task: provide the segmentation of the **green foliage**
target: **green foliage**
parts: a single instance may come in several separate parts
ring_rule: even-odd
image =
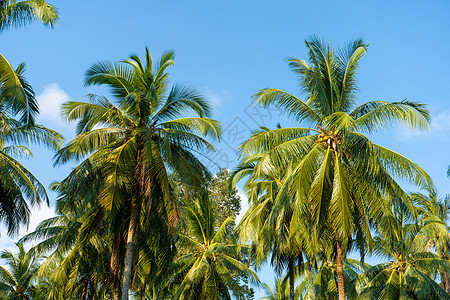
[[[109,266],[110,250],[109,246],[111,238],[109,224],[103,220],[104,211],[97,201],[98,190],[101,183],[101,177],[95,169],[91,169],[90,172],[74,172],[71,176],[61,183],[54,183],[52,187],[59,195],[56,206],[57,216],[40,223],[34,232],[28,234],[21,240],[26,241],[37,240],[41,241],[32,249],[37,253],[44,253],[49,255],[39,268],[39,275],[47,280],[40,282],[39,289],[49,299],[104,299],[105,295],[112,294],[108,283],[110,271]]]
[[[215,206],[217,225],[221,224],[229,217],[235,217],[239,214],[241,207],[241,198],[239,197],[237,188],[229,189],[228,184],[228,179],[230,175],[230,171],[227,169],[220,169],[215,175],[208,184],[208,188],[210,195],[210,197]]]
[[[0,32],[6,29],[22,27],[34,21],[38,21],[48,26],[53,27],[59,19],[58,10],[57,8],[43,0],[20,1],[14,0],[2,0],[0,3]]]
[[[231,299],[231,295],[240,299],[245,296],[239,278],[248,278],[254,283],[259,283],[256,274],[240,261],[241,253],[248,251],[248,245],[237,244],[227,227],[233,218],[227,218],[220,226],[216,228],[216,214],[212,200],[206,193],[203,197],[199,198],[189,206],[182,207],[187,223],[187,233],[179,233],[181,247],[185,254],[179,257],[174,261],[176,273],[174,278],[181,278],[181,282],[177,288],[175,299]]]
[[[34,96],[34,92],[23,76],[25,65],[24,63],[20,64],[15,70],[4,57],[0,53],[0,108],[3,113],[6,109],[9,114],[20,115],[20,121],[25,124],[34,124],[34,118],[38,112],[38,106]],[[56,8],[42,0],[19,1],[13,0],[2,0],[0,3],[0,32],[7,29],[16,28],[21,27],[33,21],[39,21],[46,25],[53,26],[59,18],[58,13]]]
[[[6,263],[7,268],[0,266],[0,290],[4,293],[8,295],[9,299],[29,299],[33,296],[34,290],[33,284],[35,280],[38,268],[38,263],[39,257],[32,251],[26,252],[22,243],[17,243],[18,253],[16,254],[10,251],[2,251],[0,254],[0,258]]]
[[[27,201],[32,205],[39,204],[43,201],[49,202],[44,186],[15,158],[24,158],[31,157],[33,153],[23,144],[43,144],[52,149],[58,149],[62,142],[62,136],[58,133],[39,125],[35,125],[34,119],[39,111],[38,106],[33,89],[24,77],[25,63],[21,63],[15,70],[0,53],[0,221],[6,225],[8,236],[17,233],[20,225],[28,224],[30,211]],[[0,31],[11,28],[23,26],[33,20],[41,21],[45,24],[53,25],[58,18],[56,9],[44,1],[22,1],[6,0],[0,2]]]
[[[272,291],[268,285],[264,286],[264,288],[266,292],[266,297],[261,298],[261,300],[289,300],[289,289],[288,285],[286,285],[282,278],[276,277],[275,280],[275,289]],[[298,294],[297,292],[295,296],[296,298],[294,299],[298,299]]]
[[[174,52],[170,49],[154,60],[146,47],[143,59],[135,55],[118,62],[100,61],[86,71],[85,86],[100,85],[110,88],[111,99],[90,94],[87,101],[70,101],[63,104],[62,111],[68,122],[76,122],[76,137],[61,149],[62,137],[56,132],[35,124],[38,108],[34,92],[24,76],[24,63],[15,69],[0,54],[0,220],[6,224],[10,235],[29,220],[29,206],[48,200],[44,187],[17,159],[32,156],[26,144],[42,144],[57,151],[54,164],[79,163],[64,180],[51,186],[58,193],[56,216],[42,222],[18,243],[19,255],[4,250],[0,255],[8,267],[0,267],[0,298],[61,300],[66,299],[128,299],[129,289],[137,299],[254,299],[253,287],[261,285],[252,269],[270,261],[278,275],[273,292],[266,284],[267,299],[450,299],[450,239],[448,223],[449,200],[439,198],[427,173],[404,156],[372,142],[365,136],[399,123],[420,131],[428,128],[431,119],[425,105],[407,100],[394,102],[374,101],[357,105],[357,73],[360,59],[366,54],[367,45],[359,38],[338,51],[314,37],[306,41],[308,59],[287,58],[289,65],[299,79],[303,94],[299,97],[274,88],[261,89],[253,98],[255,103],[263,107],[274,105],[298,123],[298,127],[259,128],[239,147],[240,163],[232,173],[225,169],[219,170],[214,177],[195,155],[198,150],[215,150],[209,140],[221,138],[221,124],[211,118],[211,108],[205,98],[194,88],[184,85],[170,85],[168,68],[174,64]],[[57,9],[43,1],[0,1],[0,30],[24,26],[35,19],[52,27],[58,19]],[[244,179],[250,207],[236,230],[234,220],[241,207],[235,183]],[[399,178],[429,193],[408,195],[398,183]],[[386,260],[375,266],[369,266],[362,261],[366,254],[374,254]],[[352,250],[360,251],[361,262],[345,257]],[[21,242],[39,241],[26,253]]]
[[[206,181],[203,185],[199,187],[183,184],[179,179],[177,174],[172,174],[173,180],[178,192],[179,201],[181,205],[190,205],[192,200],[202,195],[206,188],[209,192],[209,196],[212,200],[217,217],[216,222],[218,227],[229,217],[235,217],[239,214],[241,207],[241,199],[238,194],[238,189],[234,186],[231,190],[229,187],[228,180],[231,175],[229,169],[219,169],[214,176],[208,176]],[[231,222],[230,226],[234,227],[234,222]]]
[[[33,90],[24,77],[24,65],[20,65],[17,70],[11,70],[13,77],[9,78],[3,77],[4,83],[0,85],[0,182],[0,220],[6,225],[9,236],[17,233],[20,225],[28,224],[30,211],[28,202],[32,205],[39,204],[43,201],[48,202],[48,197],[44,187],[31,172],[26,169],[17,159],[32,157],[32,152],[25,146],[32,144],[42,144],[51,149],[57,149],[61,146],[63,138],[60,134],[43,126],[34,124],[34,116],[39,112]],[[10,78],[17,79],[17,84],[13,81],[10,86],[24,88],[24,98],[10,95],[9,82]],[[6,74],[0,69],[0,77]],[[18,114],[20,119],[15,119]],[[0,66],[2,61],[0,56]]]
[[[89,102],[81,102],[71,101],[63,104],[63,114],[69,122],[77,122],[77,136],[55,155],[55,164],[67,163],[72,160],[82,161],[78,169],[84,169],[89,164],[94,165],[102,174],[102,182],[98,196],[99,202],[106,214],[116,214],[130,207],[129,216],[117,224],[118,228],[113,248],[119,251],[118,243],[125,237],[127,248],[124,262],[115,260],[117,270],[115,278],[119,277],[121,265],[125,264],[122,297],[127,300],[132,268],[137,263],[133,261],[133,250],[136,234],[140,230],[146,232],[142,225],[151,226],[143,220],[150,215],[154,206],[162,208],[174,208],[174,199],[170,184],[169,172],[176,172],[182,183],[191,186],[200,186],[210,173],[193,154],[191,150],[215,149],[205,138],[219,139],[221,132],[220,123],[210,118],[211,110],[206,100],[195,89],[180,85],[169,86],[167,68],[173,64],[174,51],[165,51],[157,61],[153,62],[150,52],[146,47],[145,64],[135,55],[131,55],[129,59],[119,62],[100,62],[93,65],[86,73],[85,85],[105,85],[110,88],[113,97],[112,101],[96,95],[89,95]],[[164,209],[163,222],[172,223],[174,218],[165,214],[172,209]],[[111,255],[116,258],[117,253]]]
[[[367,45],[360,39],[350,42],[346,48],[337,51],[314,36],[305,42],[308,52],[308,59],[288,58],[289,65],[299,78],[305,100],[280,90],[270,88],[261,90],[254,95],[254,102],[262,107],[275,106],[299,123],[299,128],[278,128],[274,130],[259,130],[240,146],[241,163],[236,172],[236,180],[249,176],[246,186],[249,197],[253,197],[254,204],[248,215],[260,214],[254,219],[262,223],[248,232],[249,236],[261,235],[261,240],[266,240],[268,245],[277,243],[269,241],[280,232],[287,233],[286,238],[278,240],[278,247],[297,244],[309,257],[322,256],[329,257],[330,251],[336,253],[337,275],[340,299],[345,299],[342,258],[353,244],[363,253],[374,246],[371,230],[386,209],[390,209],[390,199],[398,199],[414,211],[412,204],[407,194],[395,180],[400,178],[420,188],[431,188],[433,183],[424,170],[400,154],[371,142],[364,134],[381,130],[393,124],[404,124],[413,129],[427,129],[430,122],[429,112],[423,104],[407,101],[394,102],[376,101],[356,106],[357,82],[356,78],[359,62],[366,52]],[[309,243],[303,243],[297,239],[299,232],[307,232]],[[263,250],[259,256],[263,258],[268,252]],[[269,231],[263,228],[274,228]]]
[[[450,261],[439,258],[435,253],[421,251],[417,244],[417,237],[419,237],[420,226],[416,224],[415,220],[410,218],[406,207],[400,204],[394,208],[394,213],[386,212],[378,225],[379,236],[375,237],[375,253],[381,257],[390,259],[390,263],[382,263],[370,268],[358,276],[356,283],[356,290],[358,293],[358,299],[450,299],[450,295],[433,280],[439,272],[447,272],[450,268]]]

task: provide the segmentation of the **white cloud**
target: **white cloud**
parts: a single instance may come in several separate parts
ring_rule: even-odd
[[[241,200],[241,208],[239,213],[236,217],[236,224],[238,224],[247,211],[250,206],[246,195],[239,187],[238,189],[238,194]]]
[[[45,85],[42,93],[36,96],[36,98],[38,101],[40,109],[40,114],[38,119],[52,125],[56,125],[61,126],[67,124],[63,120],[60,115],[60,109],[62,103],[70,100],[70,96],[56,83]]]
[[[205,96],[206,98],[213,108],[213,109],[216,108],[222,107],[222,103],[223,103],[220,97],[210,89],[206,89]]]
[[[443,133],[447,133],[450,128],[450,112],[442,112],[432,119],[432,131],[434,132]]]

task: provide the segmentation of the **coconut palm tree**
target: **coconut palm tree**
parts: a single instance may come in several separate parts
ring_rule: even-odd
[[[41,222],[35,230],[22,238],[20,242],[25,242],[39,240],[38,244],[31,249],[36,253],[48,255],[39,268],[39,277],[47,280],[41,281],[40,287],[45,290],[50,299],[105,299],[105,296],[111,294],[109,271],[110,248],[109,241],[111,237],[110,229],[115,229],[101,219],[103,212],[96,198],[101,180],[101,174],[92,170],[87,173],[76,173],[61,183],[54,183],[51,188],[60,194],[56,201],[56,216]],[[49,286],[45,286],[47,282]]]
[[[403,203],[396,203],[393,212],[387,211],[378,224],[378,235],[375,239],[375,254],[391,261],[386,263],[381,263],[370,268],[358,276],[356,283],[356,290],[360,299],[450,299],[450,295],[433,279],[441,272],[447,272],[450,268],[450,261],[439,258],[435,253],[420,251],[416,240],[419,236],[420,226],[412,216],[408,208]]]
[[[235,298],[242,296],[243,292],[239,278],[247,278],[258,285],[259,281],[256,274],[240,261],[241,253],[250,246],[236,243],[233,239],[227,225],[233,221],[231,217],[227,218],[218,229],[215,225],[216,214],[211,201],[206,194],[197,200],[189,207],[183,207],[187,228],[187,233],[179,233],[183,255],[174,260],[175,279],[182,278],[174,298],[182,300],[187,299],[231,299],[231,292]]]
[[[139,300],[144,299],[145,296],[151,299],[166,299],[168,290],[166,288],[172,274],[171,265],[177,252],[175,239],[178,222],[178,210],[176,205],[172,202],[154,201],[151,213],[146,216],[138,227],[136,242],[134,246],[136,257],[131,287],[136,293]],[[161,197],[161,192],[158,187],[154,187],[153,193],[154,197]]]
[[[62,143],[63,138],[60,134],[43,126],[34,124],[34,116],[38,111],[37,104],[33,90],[24,77],[24,66],[23,64],[13,73],[17,75],[21,86],[23,86],[26,93],[26,102],[20,103],[11,98],[2,91],[3,85],[0,85],[0,194],[0,220],[6,224],[9,236],[17,232],[21,224],[28,224],[30,209],[29,210],[28,202],[32,205],[39,204],[43,201],[48,202],[48,197],[44,187],[31,172],[26,169],[17,159],[20,158],[28,158],[32,157],[32,152],[24,145],[33,144],[42,144],[51,149],[59,149]],[[20,118],[19,120],[15,119],[17,114]]]
[[[280,275],[284,268],[288,270],[290,299],[294,300],[295,286],[294,267],[303,268],[303,254],[306,250],[305,245],[310,238],[311,233],[307,228],[307,222],[298,222],[297,218],[306,216],[293,216],[292,201],[287,196],[283,200],[283,205],[274,210],[274,203],[280,188],[289,175],[289,166],[292,162],[291,158],[286,157],[280,166],[265,169],[263,173],[255,174],[254,169],[263,154],[256,154],[251,156],[244,157],[233,173],[230,180],[233,186],[242,178],[249,176],[245,186],[251,205],[242,219],[240,225],[240,231],[241,239],[245,241],[252,240],[254,247],[256,265],[261,266],[271,255],[271,264]],[[253,136],[270,130],[263,127],[253,133]],[[275,147],[279,141],[272,141],[272,146]],[[303,227],[292,227],[294,223]],[[282,128],[278,124],[278,129]]]
[[[420,230],[415,239],[415,243],[419,245],[418,247],[425,251],[432,252],[433,248],[439,258],[450,261],[450,229],[449,225],[450,199],[448,195],[444,198],[440,198],[435,190],[429,190],[428,194],[418,193],[413,193],[411,196],[417,208],[420,222]],[[441,286],[450,294],[450,272],[447,271],[440,274],[441,280]]]
[[[56,154],[55,164],[65,163],[71,160],[79,161],[85,159],[78,168],[84,168],[84,164],[91,163],[100,168],[105,181],[99,196],[100,203],[108,211],[119,210],[125,207],[130,208],[130,216],[123,221],[129,222],[126,236],[126,254],[122,290],[122,298],[127,300],[133,262],[133,245],[141,211],[150,212],[153,201],[158,201],[152,195],[152,188],[155,183],[160,187],[163,195],[162,200],[171,198],[168,174],[168,170],[175,170],[182,181],[192,185],[199,185],[208,172],[198,159],[192,154],[192,150],[214,149],[211,144],[202,137],[219,138],[221,129],[217,121],[207,118],[211,113],[208,103],[195,89],[186,86],[176,85],[169,89],[167,68],[173,64],[174,51],[165,51],[159,60],[154,62],[147,48],[144,63],[135,55],[131,55],[129,59],[121,62],[100,62],[92,66],[86,73],[85,85],[104,85],[109,87],[114,98],[112,102],[102,97],[91,95],[90,102],[81,102],[71,101],[63,104],[63,113],[70,122],[77,121],[77,137]],[[195,116],[182,117],[186,114]]]
[[[29,208],[27,200],[33,205],[42,201],[49,201],[43,185],[21,164],[15,158],[20,157],[31,157],[31,152],[22,144],[38,144],[42,143],[52,149],[58,149],[62,141],[62,137],[58,133],[34,124],[34,119],[39,111],[38,106],[33,89],[26,80],[24,76],[25,64],[20,64],[15,70],[4,57],[0,53],[0,183],[0,220],[6,224],[9,236],[16,233],[20,225],[28,223],[29,215]],[[23,26],[34,20],[40,21],[51,26],[58,20],[57,9],[42,0],[21,1],[3,0],[0,3],[0,32],[4,30]]]
[[[288,286],[284,284],[283,278],[277,277],[275,279],[275,288],[273,292],[268,285],[264,285],[264,288],[266,292],[266,296],[260,299],[263,300],[289,300],[290,298],[290,292]],[[299,299],[298,295],[295,295],[294,299]]]
[[[58,9],[51,5],[44,0],[30,0],[26,1],[8,0],[0,0],[0,31],[7,29],[23,27],[33,21],[37,21],[41,22],[45,25],[52,27],[55,25],[59,18]]]
[[[336,299],[338,296],[338,288],[336,280],[336,264],[331,257],[331,259],[322,259],[322,263],[317,267],[305,270],[299,276],[301,280],[296,290],[296,294],[298,294],[300,299],[304,300],[323,299]],[[343,270],[346,285],[345,288],[348,299],[354,299],[356,296],[355,283],[356,279],[361,272],[368,269],[370,266],[357,260],[346,258],[343,264],[344,265]]]
[[[0,104],[8,106],[12,113],[17,114],[21,114],[21,121],[27,124],[33,123],[33,118],[38,112],[38,106],[34,98],[31,87],[23,80],[22,72],[24,68],[24,64],[20,64],[16,71],[0,53]],[[0,0],[0,32],[9,29],[22,27],[33,21],[39,21],[46,25],[53,27],[59,18],[57,9],[43,0],[15,1],[17,0]]]
[[[33,284],[39,265],[38,266],[39,257],[37,257],[33,251],[26,252],[22,243],[17,243],[16,245],[19,251],[17,255],[7,250],[0,252],[0,257],[6,264],[8,268],[0,266],[0,289],[8,294],[10,299],[31,299],[33,291]]]
[[[100,171],[92,166],[85,169],[75,169],[63,182],[52,184],[52,189],[60,194],[56,202],[56,216],[40,223],[34,232],[28,234],[20,241],[40,241],[32,250],[49,255],[40,268],[40,273],[45,280],[40,284],[41,290],[47,290],[54,300],[60,297],[74,299],[104,299],[108,296],[118,298],[120,294],[120,279],[122,272],[121,268],[116,265],[123,260],[125,253],[125,242],[122,237],[126,232],[126,227],[122,220],[129,215],[129,208],[108,212],[99,204],[98,197],[104,180]],[[142,296],[147,288],[163,286],[164,278],[175,251],[172,239],[172,229],[167,223],[171,215],[164,211],[171,208],[160,207],[166,203],[162,201],[153,201],[152,212],[142,219],[136,233],[137,237],[134,247],[135,253],[134,266],[131,288],[138,291]],[[153,191],[153,198],[158,199],[160,192],[156,187]]]
[[[296,203],[292,206],[300,210],[306,207],[312,208],[312,218],[315,227],[325,227],[330,231],[335,250],[337,267],[336,272],[340,300],[345,300],[345,288],[343,266],[349,240],[355,232],[362,232],[368,246],[372,245],[369,220],[375,220],[387,207],[382,195],[387,199],[398,197],[412,206],[407,195],[393,178],[402,178],[421,188],[431,186],[432,182],[424,170],[403,156],[382,146],[372,143],[365,134],[379,131],[393,124],[402,123],[413,129],[426,129],[430,123],[429,113],[423,104],[405,100],[398,102],[374,101],[355,106],[357,89],[356,76],[359,62],[366,52],[367,45],[360,39],[350,43],[344,50],[336,51],[316,37],[305,41],[308,52],[308,61],[295,58],[288,58],[289,65],[299,77],[306,101],[282,90],[271,88],[263,89],[254,95],[254,102],[263,107],[274,105],[298,122],[301,127],[285,128],[277,129],[255,135],[242,145],[241,150],[243,156],[264,153],[255,167],[256,177],[269,168],[278,167],[285,157],[295,158],[290,174],[281,187],[274,205],[275,210],[282,206],[286,195]],[[281,142],[275,147],[270,146],[273,140]],[[293,213],[300,215],[304,212]]]

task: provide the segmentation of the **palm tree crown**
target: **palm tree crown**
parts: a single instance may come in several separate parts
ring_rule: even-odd
[[[51,149],[60,149],[63,139],[60,134],[43,126],[34,124],[34,118],[38,112],[38,108],[33,89],[27,82],[23,75],[25,65],[21,64],[13,73],[18,78],[20,87],[24,88],[25,94],[25,101],[20,101],[21,97],[12,97],[5,88],[7,83],[0,85],[0,200],[0,221],[4,222],[10,235],[17,233],[20,225],[28,223],[30,210],[28,202],[32,205],[39,204],[43,201],[48,202],[48,197],[44,187],[31,172],[20,163],[18,159],[32,157],[32,153],[26,146],[30,144],[42,144]]]
[[[169,201],[172,197],[169,182],[169,171],[176,171],[183,183],[198,186],[209,173],[200,161],[193,155],[192,151],[215,148],[203,137],[219,138],[222,129],[218,122],[209,118],[211,110],[206,100],[193,88],[181,85],[175,85],[169,89],[167,68],[174,64],[174,51],[165,51],[159,60],[153,61],[150,51],[146,48],[145,63],[135,55],[131,55],[129,59],[119,62],[100,62],[92,66],[86,73],[85,85],[105,85],[109,87],[114,98],[113,103],[104,97],[90,95],[90,102],[81,102],[71,101],[63,104],[63,113],[69,121],[77,121],[77,137],[56,154],[55,164],[85,159],[77,169],[82,169],[91,164],[101,169],[104,180],[99,197],[100,205],[109,210],[117,210],[127,205],[131,208],[127,238],[127,253],[122,298],[128,300],[128,287],[131,273],[132,259],[132,245],[142,209],[148,214],[156,197],[152,197],[152,189],[157,185],[163,196],[160,200]]]
[[[0,265],[0,290],[4,291],[10,295],[10,299],[30,299],[33,291],[33,281],[37,273],[38,267],[38,261],[39,257],[36,257],[33,251],[26,252],[22,244],[18,243],[17,245],[19,251],[16,255],[10,251],[2,251],[0,254],[0,258],[4,260],[9,268],[8,269]]]
[[[232,218],[227,218],[218,229],[215,225],[216,214],[213,209],[213,204],[206,194],[190,206],[192,207],[183,207],[186,213],[187,225],[187,234],[180,233],[181,241],[187,253],[179,258],[174,262],[177,273],[176,277],[181,277],[183,278],[175,298],[178,299],[232,299],[230,290],[237,299],[242,296],[243,291],[238,278],[241,276],[251,279],[252,282],[258,283],[257,276],[244,264],[239,259],[242,251],[249,247],[246,245],[240,245],[233,241],[231,233],[228,229],[228,224],[232,222]]]
[[[278,192],[274,207],[274,211],[283,206],[285,199],[291,199],[294,210],[292,216],[310,215],[313,221],[313,227],[324,231],[334,243],[336,251],[337,269],[340,299],[344,299],[343,262],[348,242],[354,233],[359,232],[365,239],[358,242],[362,244],[373,245],[369,220],[374,220],[386,209],[385,202],[378,199],[399,197],[411,207],[410,199],[394,179],[402,178],[421,188],[432,186],[432,181],[423,169],[403,156],[382,146],[372,143],[364,134],[376,132],[396,123],[403,123],[414,129],[426,129],[429,124],[429,113],[423,104],[407,101],[396,102],[374,101],[355,106],[357,91],[356,76],[359,60],[365,55],[367,45],[361,40],[354,41],[341,51],[336,51],[315,37],[305,42],[308,49],[308,61],[295,58],[288,58],[289,66],[299,77],[306,100],[302,100],[294,95],[272,88],[264,89],[255,94],[254,99],[256,103],[264,107],[275,105],[303,126],[291,128],[281,128],[264,132],[254,135],[240,147],[243,156],[260,155],[252,176],[256,178],[262,177],[267,170],[289,167],[291,171]],[[271,216],[274,223],[279,217],[275,214]]]
[[[30,211],[27,200],[33,205],[38,204],[43,200],[48,202],[48,197],[42,184],[16,159],[33,156],[31,152],[24,144],[43,144],[53,149],[58,149],[62,142],[62,136],[56,132],[35,124],[34,120],[39,110],[33,89],[24,77],[25,63],[21,63],[15,70],[0,53],[0,196],[0,220],[6,224],[9,236],[16,233],[22,223],[27,225]],[[58,20],[57,9],[42,0],[19,1],[11,0],[0,0],[0,32],[6,29],[23,26],[34,20],[40,21],[51,26]]]
[[[433,280],[439,272],[447,272],[450,268],[450,261],[439,258],[436,254],[425,251],[421,246],[421,226],[416,223],[409,210],[402,204],[397,204],[393,212],[386,212],[379,223],[378,230],[379,234],[375,239],[375,252],[379,257],[390,259],[389,263],[381,263],[370,268],[358,276],[356,283],[356,289],[360,299],[450,299],[450,295]]]

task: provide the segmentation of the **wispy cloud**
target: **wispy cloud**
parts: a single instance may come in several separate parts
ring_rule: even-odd
[[[60,127],[67,124],[65,122],[60,115],[61,104],[65,102],[70,100],[70,96],[56,83],[52,83],[44,86],[44,89],[42,93],[36,96],[39,104],[40,110],[40,114],[38,120],[44,121],[47,124],[55,125]]]
[[[216,93],[209,89],[206,89],[205,94],[206,99],[207,99],[214,109],[215,108],[221,108],[223,103],[221,97]]]
[[[441,134],[447,134],[447,133],[450,128],[450,112],[442,112],[432,119],[432,131]]]

